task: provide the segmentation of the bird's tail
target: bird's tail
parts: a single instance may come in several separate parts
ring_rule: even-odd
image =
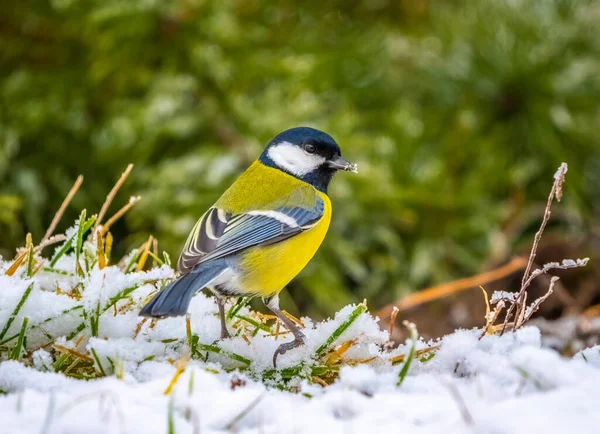
[[[203,288],[223,271],[223,267],[213,266],[199,269],[183,276],[172,282],[153,297],[151,301],[143,307],[139,314],[140,316],[151,317],[159,317],[180,316],[186,313],[192,297],[199,290]]]

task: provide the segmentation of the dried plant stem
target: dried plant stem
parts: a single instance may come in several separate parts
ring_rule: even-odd
[[[562,163],[558,170],[554,176],[554,182],[548,198],[540,227],[535,235],[532,247],[522,281],[521,287],[514,301],[507,310],[504,322],[500,334],[503,335],[513,315],[514,310],[518,309],[514,315],[515,319],[512,326],[513,331],[517,329],[523,322],[524,314],[526,307],[526,291],[535,277],[547,271],[552,267],[545,267],[540,271],[533,272],[532,270],[540,240],[551,215],[551,208],[554,198],[560,201],[562,197],[562,187],[568,167],[566,163]]]
[[[399,309],[395,306],[393,306],[392,311],[390,315],[389,334],[389,340],[392,337],[395,325],[396,318],[398,313],[399,313]]]
[[[488,312],[486,316],[486,325],[482,335],[490,331],[494,332],[501,325],[494,325],[501,311],[508,305],[505,317],[501,327],[500,335],[502,335],[510,325],[512,331],[515,331],[524,325],[539,308],[541,304],[553,293],[554,287],[559,278],[555,277],[550,278],[549,288],[545,295],[535,300],[528,307],[527,302],[528,295],[527,290],[535,278],[555,269],[568,269],[586,266],[589,258],[574,260],[570,259],[564,260],[560,263],[556,262],[547,263],[541,268],[533,269],[539,243],[550,217],[552,203],[555,197],[560,202],[562,195],[562,188],[568,168],[563,162],[554,176],[554,182],[549,195],[540,227],[535,235],[532,247],[519,291],[515,293],[511,293],[506,296],[502,294],[498,297],[492,297],[491,304],[499,303],[492,314]]]
[[[178,361],[176,367],[176,371],[169,384],[165,390],[164,393],[165,396],[170,395],[173,389],[179,378],[186,368],[190,358],[190,354],[186,354]]]
[[[114,199],[118,191],[122,186],[131,172],[133,168],[133,164],[129,164],[109,193],[98,215],[95,226],[93,231],[94,235],[106,214],[110,205]],[[106,233],[106,231],[103,232]]]
[[[150,252],[150,249],[154,240],[153,236],[151,235],[150,235],[146,243],[143,245],[141,254],[136,269],[138,272],[143,270],[144,267]]]
[[[17,270],[27,257],[29,253],[28,250],[25,249],[17,256],[9,268],[6,270],[5,275],[10,276],[12,276]]]
[[[57,234],[59,235],[54,235],[44,240],[41,241],[39,245],[34,248],[34,253],[38,253],[43,249],[48,246],[66,240],[66,236],[63,234]]]
[[[77,179],[67,195],[63,201],[59,209],[56,213],[52,221],[40,243],[39,248],[41,249],[49,239],[53,233],[61,219],[66,209],[80,187],[83,181],[83,176],[79,175]]]
[[[395,302],[395,305],[389,305],[379,311],[377,314],[380,318],[390,317],[393,309],[396,308],[402,311],[427,302],[443,298],[464,290],[474,288],[503,278],[521,269],[526,266],[526,259],[522,257],[512,258],[510,262],[496,269],[492,270],[470,277],[457,280],[432,287],[407,296]]]
[[[106,234],[112,225],[121,217],[132,207],[141,200],[141,196],[132,196],[127,204],[120,209],[107,221],[105,225],[102,226],[101,233],[103,237]]]

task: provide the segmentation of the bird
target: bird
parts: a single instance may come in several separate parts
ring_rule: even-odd
[[[159,318],[185,315],[192,297],[205,287],[215,295],[220,319],[221,339],[230,338],[225,319],[225,302],[228,297],[262,297],[264,303],[294,336],[294,340],[280,345],[273,354],[273,366],[277,367],[277,357],[305,343],[305,335],[279,308],[279,294],[291,280],[303,270],[323,242],[331,221],[332,209],[327,187],[337,171],[358,172],[358,166],[342,158],[340,147],[332,137],[324,132],[310,127],[296,127],[281,132],[270,141],[259,156],[202,216],[195,225],[185,243],[177,264],[179,276],[153,297],[140,311],[141,316]]]

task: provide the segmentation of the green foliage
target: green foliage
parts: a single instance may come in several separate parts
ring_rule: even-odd
[[[77,174],[84,173],[87,185],[75,198],[72,209],[99,209],[107,192],[129,161],[137,164],[125,191],[143,195],[143,201],[114,230],[117,239],[134,232],[119,248],[120,253],[144,241],[150,231],[175,256],[195,221],[277,131],[306,123],[326,130],[338,140],[348,158],[359,163],[360,175],[339,174],[330,192],[335,210],[331,231],[316,259],[291,287],[292,299],[303,313],[328,315],[343,305],[366,297],[375,307],[420,287],[479,271],[483,266],[504,259],[520,242],[546,193],[553,172],[562,160],[569,162],[569,226],[583,232],[597,221],[600,208],[600,139],[597,133],[600,93],[600,40],[597,36],[600,14],[597,3],[587,0],[449,2],[438,0],[387,2],[259,2],[255,0],[208,2],[193,0],[146,1],[26,0],[5,5],[0,22],[0,241],[4,249],[21,244],[24,233],[30,230],[38,240]],[[73,210],[65,220],[76,218]]]

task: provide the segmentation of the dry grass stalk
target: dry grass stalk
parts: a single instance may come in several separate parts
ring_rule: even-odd
[[[396,318],[399,312],[399,311],[398,307],[394,306],[393,305],[392,311],[390,315],[389,334],[390,339],[392,337],[395,325]]]
[[[126,169],[120,177],[109,193],[101,209],[97,219],[95,223],[94,229],[91,233],[96,233],[96,232],[107,212],[110,205],[114,199],[118,191],[122,186],[131,172],[133,168],[133,164],[129,164]],[[106,233],[106,231],[103,232]]]
[[[84,354],[73,349],[62,346],[63,345],[54,344],[53,347],[58,351],[65,353],[65,352],[70,354],[76,357],[77,358],[93,363],[93,359],[85,354]]]
[[[142,252],[139,259],[136,270],[139,271],[137,272],[142,271],[145,265],[154,239],[152,235],[150,235],[146,243],[144,244],[142,248]]]
[[[120,218],[132,207],[141,200],[141,196],[133,196],[129,198],[129,202],[116,212],[106,223],[100,230],[100,234],[101,233],[103,237],[109,230],[112,225]]]
[[[291,314],[285,310],[283,310],[284,315],[298,325],[303,328],[305,327],[305,324],[298,318]]]
[[[96,239],[97,243],[97,254],[98,268],[101,270],[106,267],[107,263],[104,247],[105,238],[99,234],[98,235]]]
[[[425,348],[418,350],[415,351],[415,357],[419,357],[425,354],[427,354],[433,351],[436,351],[440,349],[440,345],[433,345],[433,346]],[[395,364],[404,361],[406,354],[401,354],[390,358],[390,363]]]
[[[77,192],[81,185],[83,181],[83,176],[79,175],[77,179],[67,195],[63,201],[59,209],[56,213],[52,221],[40,243],[39,249],[43,248],[43,246],[50,238],[56,228],[69,204]]]
[[[325,364],[332,365],[338,363],[346,352],[354,345],[357,343],[357,339],[353,339],[345,342],[338,346],[335,350],[330,353],[325,361]]]
[[[28,255],[28,250],[24,249],[15,259],[9,268],[6,270],[5,275],[10,276],[12,276],[17,270],[27,257]]]
[[[164,395],[166,396],[170,394],[174,386],[177,382],[179,378],[186,368],[190,358],[190,355],[188,354],[179,359],[176,366],[176,371],[171,381],[165,390]]]
[[[495,324],[500,314],[505,307],[505,300],[494,300],[490,303],[487,293],[483,287],[480,287],[484,295],[486,306],[486,313],[485,317],[486,321],[483,331],[479,338],[480,339],[487,334],[493,334],[495,331]],[[491,311],[491,304],[496,304],[496,307]]]
[[[485,272],[471,277],[465,278],[435,286],[404,297],[393,304],[385,307],[379,311],[377,315],[381,318],[390,317],[394,307],[402,311],[435,300],[444,298],[461,291],[473,288],[499,280],[525,267],[527,263],[526,259],[522,257],[512,258],[510,262],[496,269]]]
[[[34,253],[38,253],[47,246],[55,244],[62,241],[66,240],[66,236],[63,234],[57,234],[59,235],[54,235],[44,240],[41,241],[39,245],[34,248]]]

